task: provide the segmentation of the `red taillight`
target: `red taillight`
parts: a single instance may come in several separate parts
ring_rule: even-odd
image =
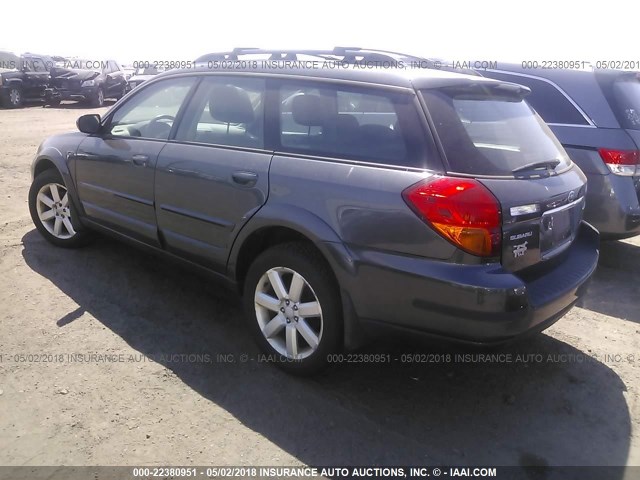
[[[640,163],[640,151],[636,150],[617,150],[600,148],[598,152],[613,174],[625,176],[632,176],[636,174],[636,172],[640,173],[640,169],[638,166]]]
[[[501,215],[499,202],[485,186],[473,179],[451,178],[440,178],[423,180],[403,191],[403,197],[409,206],[443,236],[467,252],[481,256],[499,256],[501,245]]]

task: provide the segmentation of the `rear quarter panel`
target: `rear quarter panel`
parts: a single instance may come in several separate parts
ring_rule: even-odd
[[[404,189],[430,175],[429,173],[325,160],[277,155],[272,160],[270,172],[270,193],[268,204],[293,205],[308,211],[325,221],[345,244],[437,259],[450,259],[457,249],[437,234],[414,214],[405,203],[401,194]]]

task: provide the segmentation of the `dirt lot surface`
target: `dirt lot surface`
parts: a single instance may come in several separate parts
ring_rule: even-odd
[[[212,282],[106,238],[75,252],[52,247],[35,230],[28,213],[29,166],[39,143],[48,135],[73,130],[77,116],[90,111],[69,105],[58,108],[32,107],[14,111],[0,110],[0,400],[0,465],[350,465],[355,464],[640,465],[640,239],[602,244],[601,263],[585,301],[544,334],[498,350],[480,351],[433,344],[408,345],[396,340],[371,344],[365,351],[388,353],[395,360],[386,365],[345,364],[311,380],[291,377],[256,359],[258,351],[244,329],[238,300]],[[428,363],[402,363],[406,352],[423,353]],[[478,355],[503,354],[503,358],[484,361]]]

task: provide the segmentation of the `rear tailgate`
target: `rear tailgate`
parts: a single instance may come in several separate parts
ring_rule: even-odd
[[[516,271],[553,258],[570,246],[578,233],[583,214],[586,178],[580,169],[572,163],[559,142],[548,127],[523,99],[528,90],[514,85],[497,82],[470,82],[469,85],[422,90],[422,94],[445,155],[448,175],[473,177],[489,189],[501,205],[502,233],[501,262],[506,269]]]
[[[511,181],[483,179],[482,183],[489,188],[500,201],[502,208],[503,229],[502,246],[502,263],[505,268],[512,271],[520,270],[545,260],[550,260],[570,246],[578,232],[584,209],[586,189],[583,174],[576,166],[558,176],[540,179],[515,179]]]

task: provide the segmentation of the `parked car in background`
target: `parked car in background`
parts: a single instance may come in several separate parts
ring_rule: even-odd
[[[134,74],[135,76],[136,69],[134,68],[129,67],[121,66],[125,76],[125,79],[128,81]]]
[[[341,68],[337,69],[295,68],[278,60],[303,55],[348,62],[371,58],[393,61],[398,55],[385,52],[341,49],[328,51],[268,52],[249,49],[201,57],[196,68],[166,72],[144,83],[103,116],[86,114],[77,120],[79,132],[53,136],[41,143],[33,163],[29,205],[34,224],[47,241],[62,247],[77,247],[87,243],[92,230],[108,233],[205,271],[236,287],[243,294],[248,325],[260,347],[282,368],[299,374],[316,372],[330,361],[332,353],[361,344],[363,334],[396,331],[432,335],[473,343],[496,344],[544,329],[563,316],[580,297],[598,262],[598,232],[582,220],[586,179],[539,116],[523,100],[528,88],[502,81],[433,70]],[[209,69],[210,59],[250,59],[253,53],[270,54],[276,63],[265,68]]]
[[[0,105],[9,108],[19,108],[26,102],[45,101],[51,81],[51,70],[56,67],[54,60],[47,55],[25,54],[7,61],[3,61],[0,65]]]
[[[128,79],[129,90],[133,89],[146,81],[151,79],[160,73],[164,72],[164,69],[160,67],[146,67],[136,69],[134,74]]]
[[[55,89],[55,94],[50,103],[58,103],[63,100],[76,100],[85,101],[96,107],[103,106],[105,99],[111,98],[116,99],[122,98],[127,93],[127,82],[123,71],[117,62],[110,60],[103,61],[91,60],[67,60],[63,69],[58,69],[52,79],[52,85]]]
[[[599,230],[605,239],[612,239],[629,237],[640,234],[640,74],[634,72],[588,69],[573,70],[567,69],[526,69],[519,65],[511,65],[499,63],[500,70],[483,70],[478,72],[487,77],[517,83],[530,87],[532,93],[526,99],[547,123],[563,145],[573,161],[578,164],[588,179],[588,184],[585,219]]]

